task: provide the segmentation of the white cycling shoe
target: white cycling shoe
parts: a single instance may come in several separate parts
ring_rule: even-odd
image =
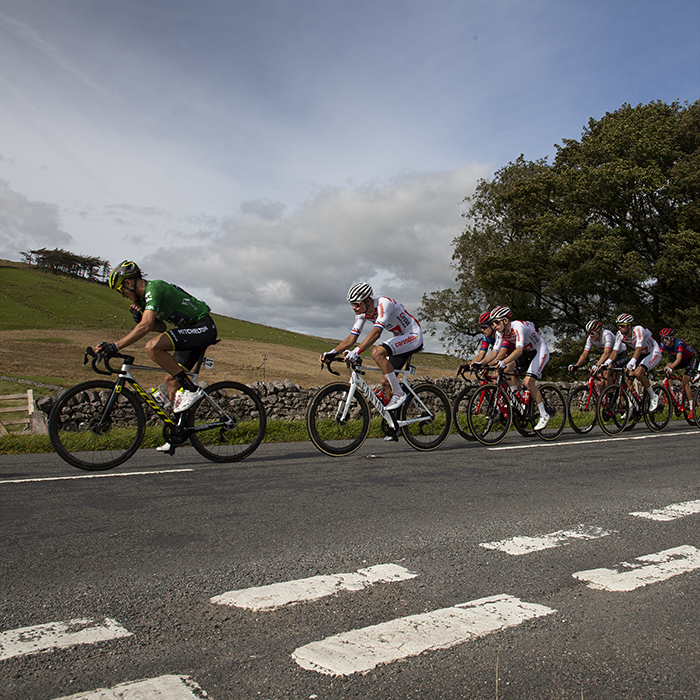
[[[534,426],[534,430],[537,431],[543,430],[547,425],[550,420],[551,416],[549,414],[545,414],[540,416],[538,423]]]
[[[187,410],[200,399],[205,395],[202,389],[198,387],[197,391],[187,391],[177,392],[175,398],[173,409],[173,413],[180,413]]]
[[[167,442],[160,446],[155,448],[156,451],[163,453],[168,453],[171,448],[170,442]],[[181,444],[177,446],[189,445],[190,443],[189,437]]]
[[[386,410],[391,411],[396,409],[400,407],[407,400],[408,396],[406,393],[400,396],[394,395],[390,401],[386,406]]]
[[[649,412],[653,412],[657,410],[659,400],[657,395],[655,395],[652,399],[650,396],[649,408]]]

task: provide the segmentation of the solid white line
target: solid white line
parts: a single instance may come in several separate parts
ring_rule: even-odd
[[[647,512],[631,512],[630,515],[657,521],[669,521],[693,514],[700,513],[700,500],[695,500],[676,504],[672,504],[662,509],[658,509]]]
[[[687,432],[665,433],[652,433],[644,435],[617,437],[611,437],[564,441],[556,442],[558,441],[532,443],[520,445],[497,447],[486,447],[491,451],[524,449],[548,447],[557,447],[573,445],[588,444],[618,441],[641,440],[653,438],[692,435],[696,436],[700,435],[700,431],[685,431]]]
[[[55,700],[200,700],[209,696],[188,676],[165,675],[160,677],[141,681],[124,683],[109,689],[103,689],[61,697]]]
[[[631,591],[644,586],[662,581],[674,576],[700,568],[700,551],[691,546],[682,546],[657,553],[636,558],[634,563],[623,562],[617,565],[617,569],[628,569],[622,571],[601,568],[573,573],[574,578],[587,582],[589,588],[610,591]]]
[[[31,478],[4,480],[0,480],[0,484],[20,483],[52,481],[69,480],[99,478],[107,478],[124,477],[142,475],[148,475],[165,474],[185,472],[191,472],[195,470],[191,468],[183,468],[179,469],[160,470],[150,471],[133,472],[119,473],[109,473],[91,474],[76,476],[52,477]]]
[[[89,644],[133,635],[113,619],[105,618],[100,621],[81,619],[49,623],[7,631],[0,633],[0,659],[5,659],[17,656],[31,654],[55,648],[63,648],[80,644]]]
[[[482,548],[502,551],[508,554],[517,556],[569,544],[572,540],[581,539],[589,540],[604,537],[611,533],[600,528],[592,526],[580,525],[577,529],[567,531],[563,530],[544,535],[534,536],[516,537],[494,542],[479,543]]]
[[[352,591],[361,590],[377,583],[393,582],[415,578],[417,575],[400,566],[393,564],[383,564],[361,569],[354,573],[343,573],[334,575],[318,576],[263,586],[231,591],[212,598],[210,603],[240,607],[253,610],[272,610],[283,606],[321,598],[335,594],[343,590]]]
[[[552,614],[555,610],[539,605],[527,603],[508,595],[498,595],[423,614],[415,615],[329,637],[322,641],[314,642],[299,648],[292,653],[292,658],[303,668],[330,675],[343,676],[371,670],[377,666],[420,654],[428,650],[445,649],[540,616]]]

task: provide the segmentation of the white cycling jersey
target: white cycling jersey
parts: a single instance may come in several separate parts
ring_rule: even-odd
[[[661,351],[657,343],[652,336],[651,331],[639,325],[633,327],[632,332],[630,336],[624,336],[620,330],[616,335],[615,344],[613,350],[621,354],[627,351],[628,346],[633,352],[637,348],[641,348],[641,355],[642,359],[641,363],[649,369],[653,369],[659,362],[661,357]]]
[[[615,336],[612,331],[605,329],[601,331],[601,336],[598,340],[594,340],[589,334],[584,349],[585,352],[589,352],[594,346],[600,350],[604,350],[608,348],[612,349],[615,343]]]
[[[496,332],[495,349],[505,348],[508,356],[517,348],[522,348],[528,358],[532,358],[527,369],[527,374],[539,379],[543,369],[549,359],[549,353],[547,344],[543,336],[541,336],[532,322],[515,320],[511,324],[510,331],[504,333]]]
[[[374,327],[391,332],[395,337],[382,344],[391,348],[394,354],[403,354],[417,350],[423,343],[422,331],[419,322],[405,309],[403,305],[395,300],[385,297],[373,298],[374,308],[372,314],[355,314],[355,321],[351,330],[351,334],[356,336],[360,335],[367,321],[371,321]]]

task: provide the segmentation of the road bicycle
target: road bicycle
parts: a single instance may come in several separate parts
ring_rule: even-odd
[[[678,376],[665,373],[662,384],[669,396],[673,406],[672,410],[676,417],[683,415],[687,423],[693,426],[698,425],[695,418],[689,418],[690,409],[686,393],[682,384],[682,375]],[[697,407],[697,402],[700,388],[695,388],[693,406]]]
[[[494,445],[502,441],[508,433],[513,424],[522,435],[529,436],[536,434],[542,439],[550,441],[559,437],[565,428],[567,417],[566,401],[560,389],[553,384],[543,384],[538,386],[550,420],[543,430],[535,431],[534,426],[539,420],[539,413],[530,398],[528,393],[522,394],[509,385],[506,379],[509,375],[499,368],[496,382],[483,385],[473,392],[469,404],[467,417],[471,432],[480,443],[487,445]]]
[[[608,435],[613,436],[629,428],[630,421],[635,423],[643,417],[646,425],[652,432],[660,432],[665,429],[670,420],[672,409],[671,399],[665,387],[659,384],[652,386],[658,397],[658,405],[654,412],[649,411],[650,399],[649,394],[645,391],[642,396],[632,387],[627,384],[625,378],[631,378],[625,368],[609,368],[609,371],[619,374],[619,379],[613,384],[605,388],[601,394],[597,408],[597,417],[602,430]],[[650,371],[649,375],[650,381],[653,375]]]
[[[599,369],[594,373],[590,373],[586,384],[574,388],[569,395],[567,407],[569,424],[574,431],[580,434],[586,434],[592,431],[597,422],[597,404],[601,393],[596,383],[601,377],[604,369]],[[573,369],[572,374],[577,371]]]
[[[214,462],[235,462],[246,458],[256,450],[264,438],[266,426],[266,413],[261,399],[253,389],[235,381],[222,381],[201,387],[205,395],[187,411],[170,415],[151,393],[143,388],[132,374],[133,370],[166,372],[159,367],[135,365],[133,356],[118,353],[106,358],[87,347],[83,365],[91,361],[92,369],[100,375],[118,375],[116,381],[97,379],[81,383],[60,394],[50,413],[48,427],[50,442],[60,457],[73,466],[90,471],[107,470],[122,464],[135,454],[143,440],[147,423],[143,403],[163,422],[163,440],[170,444],[170,455],[174,454],[175,448],[189,441],[200,454]],[[195,384],[202,366],[212,368],[213,360],[205,357],[206,345],[202,350],[192,372],[188,373]],[[122,360],[121,369],[116,369],[109,364],[114,357]],[[97,367],[104,359],[104,370]]]
[[[489,367],[485,366],[470,370],[481,378],[478,385],[469,384],[460,391],[453,404],[453,414],[455,427],[459,435],[468,441],[476,441],[476,437],[472,433],[468,421],[468,412],[469,402],[474,391],[479,387],[494,381],[496,378],[495,372],[491,371]],[[468,364],[460,366],[457,372],[457,376],[461,376],[467,382],[465,374],[472,366]],[[519,389],[524,390],[521,382]]]
[[[452,418],[451,405],[445,392],[433,383],[422,383],[412,387],[407,377],[417,374],[409,354],[404,369],[395,370],[402,375],[400,383],[408,397],[404,403],[396,409],[388,411],[379,397],[365,382],[362,375],[367,371],[382,371],[377,367],[362,367],[362,357],[354,362],[348,362],[342,357],[334,358],[333,362],[345,362],[351,373],[349,382],[333,382],[322,387],[312,398],[307,411],[307,427],[311,440],[320,451],[331,456],[342,456],[351,454],[361,446],[370,432],[370,405],[382,417],[381,428],[386,436],[397,442],[401,434],[414,449],[428,451],[438,448],[445,441],[451,430]],[[328,371],[339,376],[328,364]]]

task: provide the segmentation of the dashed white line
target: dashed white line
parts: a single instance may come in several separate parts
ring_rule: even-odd
[[[70,480],[92,479],[99,478],[110,478],[149,475],[154,475],[176,473],[195,471],[191,468],[182,468],[180,469],[156,470],[150,471],[130,472],[90,474],[75,476],[51,477],[42,477],[18,479],[12,479],[0,480],[0,484],[39,482]]]
[[[0,633],[0,660],[49,650],[55,648],[63,648],[81,644],[90,644],[133,635],[113,619],[105,618],[99,621],[84,619],[75,619],[67,621],[54,622],[11,630]]]
[[[496,451],[526,449],[557,447],[563,447],[571,445],[575,445],[601,443],[607,443],[615,441],[622,441],[641,440],[658,438],[663,437],[690,436],[696,436],[700,435],[700,431],[685,431],[687,432],[665,433],[656,433],[633,436],[595,438],[579,440],[542,442],[524,444],[507,446],[487,447],[488,451]]]
[[[333,636],[298,648],[291,656],[302,668],[329,675],[344,676],[371,670],[377,666],[420,654],[430,650],[445,649],[500,630],[518,625],[528,620],[551,614],[557,611],[540,605],[528,603],[508,595],[498,595],[423,614],[410,616]]]
[[[344,590],[360,590],[378,583],[392,582],[414,578],[415,574],[396,564],[384,564],[361,569],[354,573],[345,573],[323,576],[317,576],[263,586],[231,591],[212,598],[210,603],[233,606],[255,610],[271,610],[284,606],[329,596]]]
[[[700,568],[700,551],[691,546],[681,546],[637,558],[634,563],[623,562],[617,565],[617,570],[601,568],[574,573],[573,577],[587,583],[590,588],[609,591],[631,591],[644,586],[663,581],[674,576],[689,572]]]
[[[601,538],[611,533],[599,527],[580,525],[576,530],[563,530],[539,536],[530,536],[516,537],[499,541],[482,543],[478,546],[488,549],[502,551],[508,554],[517,556],[569,544],[573,540],[582,539],[587,540]]]
[[[665,508],[653,510],[648,512],[631,512],[630,515],[642,518],[658,521],[670,521],[693,514],[700,513],[700,500],[696,500],[670,505]]]
[[[164,675],[156,678],[121,684],[108,689],[99,689],[94,691],[65,696],[55,700],[200,700],[209,696],[192,679],[187,676]]]

